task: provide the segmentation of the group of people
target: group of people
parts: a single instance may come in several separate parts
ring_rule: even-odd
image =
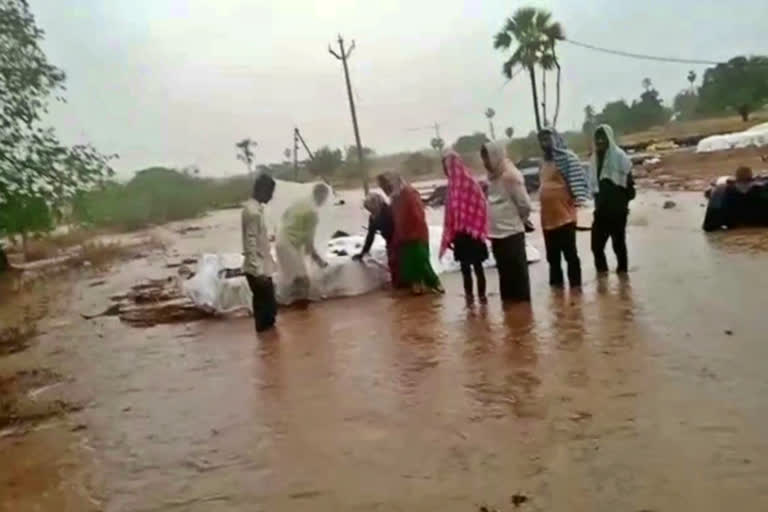
[[[257,333],[268,330],[275,326],[278,308],[274,283],[272,278],[278,267],[284,279],[289,285],[287,292],[289,303],[305,304],[309,301],[310,281],[306,259],[310,258],[322,269],[328,264],[317,252],[315,245],[315,235],[319,220],[318,209],[328,201],[330,190],[327,185],[320,183],[313,187],[311,197],[299,201],[290,206],[283,214],[275,243],[276,263],[273,258],[271,248],[271,237],[266,223],[265,205],[271,201],[276,185],[275,179],[262,172],[255,179],[251,198],[245,204],[242,211],[243,270],[252,293],[253,314]]]
[[[709,200],[702,229],[708,231],[753,226],[768,226],[768,180],[765,176],[755,178],[751,167],[741,166],[736,169],[733,179],[728,179],[718,183],[707,193]]]
[[[480,155],[488,177],[486,188],[481,185],[458,153],[450,149],[443,153],[442,166],[448,181],[439,257],[449,250],[460,265],[467,302],[487,303],[486,282],[483,264],[489,257],[489,244],[498,270],[500,297],[505,302],[531,301],[525,237],[532,208],[522,174],[509,159],[502,143],[490,142],[481,146]],[[595,203],[591,246],[598,274],[609,272],[604,248],[610,238],[617,260],[617,272],[628,272],[626,229],[629,202],[634,198],[631,160],[616,144],[611,126],[602,125],[594,131],[592,163],[586,168],[554,129],[541,129],[539,139],[544,158],[540,170],[541,223],[549,268],[549,284],[555,288],[566,285],[561,260],[566,260],[568,281],[571,288],[580,288],[582,283],[581,265],[576,244],[577,208],[592,197]],[[430,260],[429,231],[424,204],[418,191],[396,173],[383,173],[376,179],[385,196],[375,191],[365,198],[364,207],[370,214],[367,236],[361,252],[353,257],[361,261],[371,249],[376,233],[386,240],[388,264],[393,287],[406,289],[415,294],[444,291]],[[243,208],[244,270],[253,294],[253,306],[257,332],[274,327],[277,309],[271,276],[275,271],[262,207],[272,198],[275,184],[271,177],[262,174],[255,179],[253,197]],[[314,186],[312,199],[292,205],[284,214],[276,243],[276,252],[281,271],[292,285],[299,300],[308,300],[309,282],[305,259],[307,255],[322,267],[326,264],[314,249],[314,236],[318,220],[317,209],[328,199],[329,191],[325,184]]]

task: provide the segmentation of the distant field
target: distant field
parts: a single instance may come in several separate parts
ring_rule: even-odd
[[[671,122],[663,126],[655,127],[645,131],[623,135],[620,142],[625,145],[647,144],[677,138],[700,136],[707,136],[724,133],[742,131],[760,123],[768,122],[768,112],[760,112],[753,115],[749,121],[743,122],[739,116],[707,119],[679,122]]]

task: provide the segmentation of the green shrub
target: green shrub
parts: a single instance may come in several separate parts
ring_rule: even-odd
[[[110,228],[121,230],[136,230],[150,225],[196,217],[211,209],[237,206],[249,197],[251,188],[251,177],[246,176],[221,180],[203,179],[181,173],[171,169],[155,167],[138,172],[134,178],[126,184],[108,183],[97,189],[83,193],[76,197],[73,206],[73,216],[77,222],[97,227]]]

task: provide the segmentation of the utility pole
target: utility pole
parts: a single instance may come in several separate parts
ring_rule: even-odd
[[[298,148],[298,129],[294,127],[294,133],[293,140],[294,144],[293,149],[293,154],[294,176],[294,180],[298,183],[298,160],[297,156]]]
[[[300,141],[311,160],[313,160],[314,156],[304,139],[301,135],[298,129],[299,128],[295,128],[295,136],[297,137],[298,141]]]
[[[328,50],[335,58],[342,61],[351,113],[357,150],[359,171],[361,175],[363,182],[364,193],[367,195],[369,191],[368,176],[363,164],[363,153],[360,138],[352,89],[347,62],[347,60],[355,47],[354,39],[348,50],[345,51],[342,35],[338,34],[339,53],[336,53],[329,44]]]

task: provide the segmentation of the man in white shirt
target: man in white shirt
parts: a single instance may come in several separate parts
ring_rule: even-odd
[[[273,178],[261,172],[254,181],[252,196],[245,204],[242,211],[242,234],[244,261],[242,269],[248,281],[253,297],[253,313],[257,333],[267,331],[275,326],[277,313],[277,304],[272,276],[277,268],[272,256],[269,236],[266,223],[264,207],[273,197],[276,184]]]

